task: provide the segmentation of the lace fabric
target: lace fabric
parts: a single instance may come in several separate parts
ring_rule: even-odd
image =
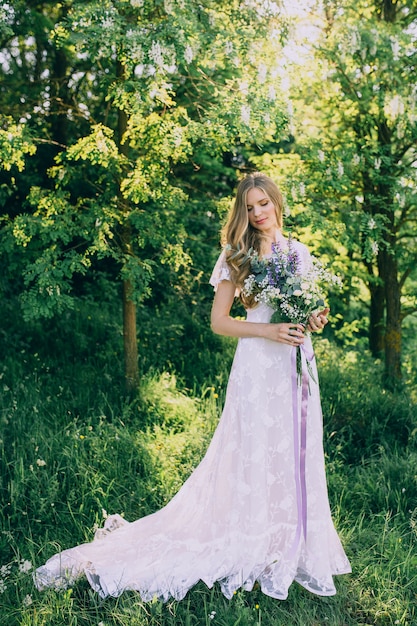
[[[294,348],[261,338],[244,338],[239,340],[229,378],[224,408],[217,429],[202,461],[168,504],[156,513],[129,523],[117,515],[109,517],[92,542],[71,548],[55,555],[35,572],[35,582],[38,588],[66,586],[83,574],[101,597],[117,596],[125,590],[136,590],[145,602],[156,597],[164,601],[172,598],[179,600],[201,579],[210,587],[218,581],[225,596],[230,599],[237,588],[251,590],[256,580],[265,594],[284,600],[294,579],[313,593],[326,596],[335,594],[333,575],[351,572],[350,566],[332,521],[327,491],[322,440],[322,418],[318,383],[312,383],[306,406],[305,443],[302,455],[305,460],[305,522],[303,524],[297,487],[300,478],[297,466],[302,444],[302,390],[298,388],[297,408],[294,413],[292,358]],[[273,311],[265,305],[260,305],[247,312],[247,320],[267,324]],[[215,286],[222,280],[230,279],[223,252],[215,267],[210,283]],[[308,262],[308,250],[300,247],[304,260]],[[317,371],[313,362],[314,375],[317,381]],[[310,339],[306,349],[312,350]]]

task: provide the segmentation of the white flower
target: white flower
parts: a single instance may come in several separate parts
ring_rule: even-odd
[[[161,67],[164,65],[163,51],[161,45],[158,41],[153,41],[151,45],[151,48],[149,52],[149,56],[156,66]]]
[[[131,5],[134,7],[142,7],[144,2],[144,0],[131,0]]]
[[[325,154],[323,150],[318,150],[318,157],[319,161],[323,163],[325,159]]]
[[[270,101],[275,101],[276,97],[276,91],[274,86],[272,85],[270,85],[268,91],[268,97]]]
[[[368,228],[371,229],[371,230],[376,228],[376,222],[374,218],[370,218],[368,222]]]
[[[33,567],[31,562],[28,560],[22,560],[19,564],[19,570],[21,573],[25,573],[29,572],[32,568]]]
[[[225,45],[225,53],[227,56],[231,55],[234,49],[234,46],[232,42],[231,41],[227,41]]]
[[[293,295],[298,296],[296,297],[303,295],[303,291],[299,289],[295,290],[294,289]]]
[[[29,594],[27,594],[23,600],[22,604],[26,607],[30,606],[33,602],[32,596]]]
[[[396,94],[390,100],[386,102],[385,107],[385,111],[393,118],[397,117],[404,114],[405,108],[404,102],[400,95]]]
[[[381,165],[381,159],[378,157],[376,157],[374,162],[374,166],[376,170],[379,170]]]
[[[249,83],[245,80],[246,81],[241,81],[239,84],[239,90],[245,95],[247,95],[249,90]]]
[[[249,105],[242,105],[241,110],[241,119],[244,124],[249,125],[250,123],[251,109]]]
[[[191,63],[194,57],[194,53],[192,47],[189,45],[188,44],[184,52],[184,58],[187,64]]]
[[[36,463],[38,467],[42,467],[46,466],[46,461],[42,459],[38,459],[37,458]]]
[[[109,30],[113,28],[114,26],[114,20],[110,17],[105,17],[102,22],[102,27]]]
[[[258,68],[258,82],[262,84],[263,83],[265,82],[267,75],[267,68],[265,64],[261,63]]]
[[[0,568],[0,576],[5,578],[10,574],[11,568],[11,564],[9,563],[10,564],[2,565]]]
[[[393,58],[394,60],[398,60],[400,56],[400,45],[398,41],[393,38],[391,40],[391,45],[393,54]]]
[[[373,240],[371,243],[371,248],[372,252],[375,256],[378,255],[379,250],[379,246],[377,241]]]
[[[173,12],[173,7],[172,0],[164,0],[164,5],[166,13],[169,14]],[[140,0],[138,1],[142,1],[144,0]]]
[[[343,176],[344,172],[344,167],[341,161],[338,161],[337,167],[338,175],[339,177]]]

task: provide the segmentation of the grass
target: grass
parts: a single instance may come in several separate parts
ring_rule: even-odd
[[[264,596],[258,588],[251,593],[240,591],[228,602],[216,586],[209,590],[201,582],[180,602],[143,604],[137,594],[128,593],[101,601],[83,580],[64,592],[47,591],[40,593],[34,589],[31,576],[33,565],[39,565],[58,549],[91,539],[95,528],[102,524],[105,513],[120,512],[131,520],[156,510],[168,501],[201,458],[217,422],[224,389],[207,386],[195,394],[181,388],[174,376],[164,373],[147,373],[139,397],[129,403],[116,392],[120,381],[111,358],[85,359],[80,363],[46,356],[22,346],[3,362],[1,377],[0,417],[2,425],[0,447],[1,478],[0,547],[2,558],[0,573],[0,623],[9,626],[357,626],[417,625],[417,452],[415,448],[415,407],[406,395],[383,395],[376,382],[375,365],[337,354],[331,346],[322,343],[321,375],[326,423],[325,438],[329,492],[336,525],[352,564],[353,574],[336,578],[337,596],[329,598],[316,597],[293,583],[288,600],[280,602]]]

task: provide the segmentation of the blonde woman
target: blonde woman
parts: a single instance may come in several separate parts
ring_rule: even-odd
[[[309,393],[294,382],[294,352],[297,347],[312,355],[311,341],[302,324],[270,323],[272,309],[243,294],[242,287],[249,272],[248,255],[250,248],[263,257],[270,255],[272,244],[278,242],[283,249],[289,244],[282,231],[282,196],[272,180],[257,172],[241,180],[225,231],[225,246],[214,269],[211,282],[216,291],[212,311],[213,332],[240,338],[229,378],[223,414],[204,458],[171,501],[163,509],[129,524],[118,515],[111,516],[93,541],[64,551],[52,557],[34,576],[38,588],[66,585],[83,573],[100,596],[117,596],[125,590],[136,590],[145,601],[157,597],[164,601],[172,597],[179,600],[201,579],[210,587],[217,581],[227,599],[240,587],[250,591],[257,582],[264,593],[278,599],[285,599],[294,580],[313,593],[326,596],[336,593],[332,575],[350,572],[350,566],[332,522],[327,493],[322,442],[322,421],[318,383],[311,384]],[[247,310],[247,318],[244,322],[229,316],[235,296],[241,298]],[[308,320],[309,331],[320,330],[326,323],[328,309]],[[301,268],[311,262],[307,248],[298,242],[293,242]]]

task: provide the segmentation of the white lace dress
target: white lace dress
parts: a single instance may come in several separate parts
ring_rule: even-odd
[[[318,384],[310,382],[310,396],[305,385],[294,385],[295,348],[260,338],[244,338],[239,340],[228,384],[224,410],[206,455],[179,491],[165,507],[153,514],[129,523],[117,515],[111,516],[92,542],[71,548],[55,555],[35,572],[35,582],[38,588],[67,586],[83,573],[100,596],[117,596],[125,590],[137,590],[145,602],[156,597],[165,601],[172,597],[179,600],[201,579],[210,587],[217,581],[228,599],[240,586],[250,591],[257,580],[264,593],[279,599],[286,599],[290,584],[295,580],[312,592],[321,595],[334,595],[335,589],[332,575],[351,572],[350,566],[332,522],[327,493],[322,442],[322,419]],[[247,320],[264,323],[269,321],[272,310],[261,304],[248,312]],[[215,267],[211,281],[214,286],[230,276],[222,253]],[[308,262],[308,250],[298,243],[300,257]],[[307,357],[313,347],[307,340]]]

